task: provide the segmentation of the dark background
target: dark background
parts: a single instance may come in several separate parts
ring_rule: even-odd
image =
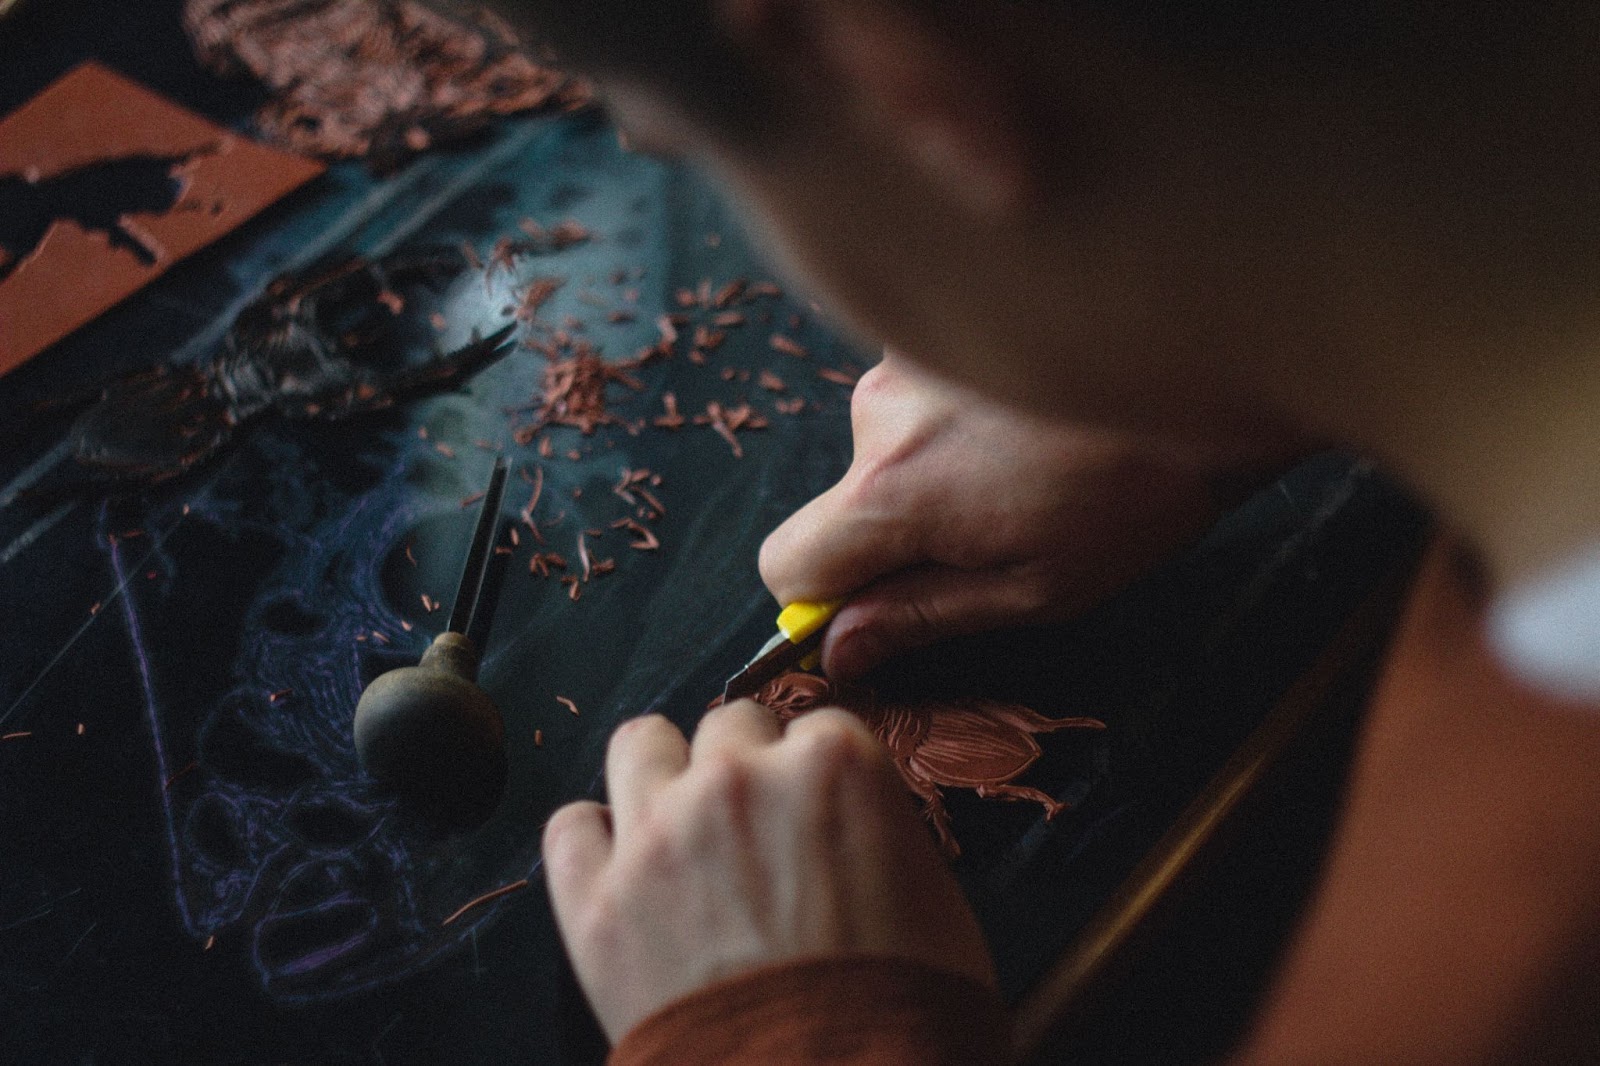
[[[459,501],[483,486],[492,459],[474,440],[505,446],[515,466],[538,458],[510,443],[505,408],[534,396],[541,359],[524,350],[486,370],[461,391],[343,424],[263,422],[199,473],[135,500],[0,507],[0,590],[8,631],[0,650],[0,731],[34,735],[0,745],[0,1063],[595,1063],[605,1054],[560,952],[539,878],[538,827],[559,803],[598,792],[602,746],[618,721],[651,709],[690,726],[722,682],[769,634],[774,609],[754,569],[761,537],[848,465],[848,392],[765,344],[775,327],[803,341],[817,364],[860,370],[871,359],[836,338],[801,294],[789,294],[766,325],[737,330],[705,369],[677,359],[641,372],[646,391],[616,397],[625,416],[654,413],[669,389],[691,413],[710,399],[770,401],[718,370],[772,368],[815,403],[745,438],[741,461],[710,431],[555,433],[542,513],[571,512],[549,535],[567,540],[628,512],[608,490],[624,465],[662,474],[661,552],[630,553],[615,536],[597,543],[620,567],[571,604],[560,587],[510,568],[482,676],[507,716],[513,775],[506,803],[484,829],[445,839],[411,826],[359,777],[347,731],[356,696],[372,675],[415,658],[445,622],[417,606],[421,591],[449,601],[472,520]],[[1051,824],[1032,806],[947,795],[964,854],[956,867],[989,933],[1009,998],[1024,994],[1381,576],[1414,552],[1423,517],[1365,467],[1325,455],[1246,504],[1184,558],[1076,624],[971,641],[905,662],[884,685],[1015,697],[1051,716],[1094,714],[1111,728],[1042,738],[1046,755],[1024,780],[1078,805]],[[425,157],[383,182],[347,163],[0,382],[0,499],[64,463],[67,415],[38,413],[43,400],[164,361],[208,361],[236,311],[274,275],[330,256],[472,242],[482,251],[528,216],[548,225],[573,216],[599,234],[591,244],[520,264],[519,281],[551,273],[570,278],[545,317],[577,316],[614,359],[648,345],[677,288],[769,275],[716,192],[688,172],[622,153],[598,114],[509,120],[481,143]],[[1316,866],[1361,700],[1347,691],[1179,896],[1071,1036],[1073,1051],[1094,1061],[1188,1061],[1218,1052],[1245,1018]],[[259,94],[196,68],[171,3],[102,4],[53,0],[0,25],[0,113],[89,55],[213,118],[243,128]],[[495,326],[506,295],[471,275],[439,297],[456,331]],[[642,270],[638,322],[614,324],[585,295],[616,303],[612,272]],[[475,895],[526,876],[534,885],[445,929],[441,919]],[[513,479],[506,514],[520,510],[527,486]]]

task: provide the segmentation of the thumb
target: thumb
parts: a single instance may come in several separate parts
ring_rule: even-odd
[[[1006,569],[966,570],[943,566],[925,566],[897,573],[878,581],[854,596],[832,621],[823,646],[823,666],[828,675],[838,680],[853,680],[899,654],[953,637],[1036,620],[1045,608],[1046,600],[1022,572]]]

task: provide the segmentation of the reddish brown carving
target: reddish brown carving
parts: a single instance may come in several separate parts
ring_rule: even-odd
[[[476,4],[451,11],[415,0],[188,0],[184,18],[203,62],[220,73],[246,71],[265,83],[274,97],[257,115],[257,124],[266,138],[298,151],[334,158],[367,157],[378,172],[389,171],[414,154],[482,131],[491,119],[552,103],[576,107],[589,99],[587,87],[533,60],[519,47],[514,31]]]
[[[564,337],[548,343],[524,342],[545,355],[548,361],[543,376],[541,393],[534,403],[534,420],[516,428],[512,434],[517,443],[526,447],[546,426],[559,425],[578,429],[585,435],[592,435],[597,427],[622,423],[622,419],[609,411],[606,396],[608,385],[615,383],[637,392],[646,386],[629,372],[638,366],[638,361],[606,362],[588,341]]]
[[[322,165],[244,140],[95,63],[86,63],[63,77],[0,123],[0,244],[8,245],[0,255],[0,374],[10,370],[145,285],[191,253],[222,236],[322,171]]]
[[[959,854],[941,792],[942,787],[971,788],[981,797],[1037,802],[1044,808],[1046,819],[1052,819],[1067,806],[1038,789],[1012,783],[1043,755],[1034,735],[1068,729],[1104,730],[1104,722],[1088,717],[1049,719],[1022,705],[977,698],[907,703],[883,702],[870,687],[836,685],[817,675],[790,672],[767,683],[754,698],[787,721],[822,706],[839,706],[863,718],[889,750],[907,785],[924,801],[924,813],[936,831],[942,848],[952,857]]]

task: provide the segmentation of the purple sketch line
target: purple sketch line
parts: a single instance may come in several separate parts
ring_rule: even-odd
[[[138,668],[146,717],[156,758],[156,771],[164,813],[163,823],[175,884],[181,884],[182,866],[179,843],[175,832],[170,790],[164,786],[172,774],[161,727],[148,654],[132,596],[126,593],[128,574],[124,563],[122,541],[112,541],[108,552],[119,588],[124,590],[121,600],[123,615]],[[184,894],[180,891],[174,894],[185,928],[191,936],[197,934]],[[102,525],[105,511],[102,507]]]

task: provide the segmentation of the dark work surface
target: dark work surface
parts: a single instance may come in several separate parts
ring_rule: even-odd
[[[492,459],[474,440],[504,445],[516,464],[541,460],[510,443],[505,409],[534,395],[541,358],[521,351],[480,374],[463,390],[339,425],[261,423],[201,472],[132,502],[0,508],[0,581],[8,632],[0,651],[0,731],[33,735],[0,744],[0,1063],[587,1063],[604,1055],[561,955],[539,878],[538,827],[559,803],[598,793],[603,743],[619,720],[653,710],[690,726],[724,679],[770,633],[773,611],[754,567],[761,538],[849,463],[848,390],[814,377],[815,365],[866,366],[797,295],[771,309],[814,354],[807,364],[770,350],[764,325],[737,330],[704,368],[679,358],[641,371],[645,392],[613,395],[627,417],[658,412],[662,391],[676,391],[686,411],[745,395],[770,413],[770,397],[717,371],[772,367],[817,407],[745,436],[742,461],[711,431],[554,433],[544,492],[569,513],[549,534],[570,557],[577,534],[627,513],[609,489],[625,465],[662,475],[661,552],[630,552],[613,533],[596,546],[620,565],[570,604],[561,587],[510,567],[482,677],[507,716],[512,774],[507,799],[491,823],[467,838],[439,839],[408,826],[359,778],[348,730],[364,681],[418,655],[445,620],[420,608],[420,592],[448,600],[473,521],[459,501],[484,485]],[[1048,715],[1094,714],[1109,730],[1042,737],[1045,756],[1024,780],[1078,805],[1048,825],[1035,806],[947,796],[964,854],[956,866],[989,932],[1009,996],[1023,993],[1301,669],[1361,594],[1416,546],[1423,520],[1399,494],[1346,460],[1325,456],[1245,505],[1186,557],[1073,626],[1001,635],[916,657],[883,684],[1018,697]],[[519,280],[551,273],[569,278],[544,317],[576,316],[613,358],[655,341],[654,319],[702,278],[769,277],[716,193],[688,172],[624,154],[596,116],[507,121],[485,144],[426,157],[383,183],[346,164],[0,383],[0,499],[64,462],[65,417],[32,415],[40,400],[156,363],[208,360],[237,309],[273,275],[331,255],[473,241],[481,251],[527,216],[548,224],[573,216],[600,234],[595,243],[520,263]],[[13,106],[89,54],[223,121],[238,123],[256,97],[194,69],[170,4],[39,3],[0,33],[0,110]],[[453,344],[472,324],[495,327],[510,278],[491,296],[477,277],[447,293]],[[616,269],[644,269],[637,323],[612,324],[584,293],[616,306]],[[534,886],[443,928],[443,918],[480,893],[527,876]],[[506,514],[520,509],[528,486],[514,479]]]

